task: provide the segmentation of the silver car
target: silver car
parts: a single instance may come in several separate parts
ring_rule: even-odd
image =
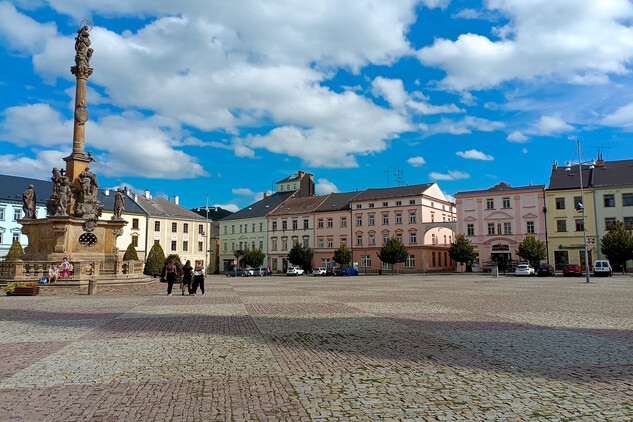
[[[528,264],[520,264],[516,266],[515,275],[518,276],[529,276],[534,275],[534,268]]]

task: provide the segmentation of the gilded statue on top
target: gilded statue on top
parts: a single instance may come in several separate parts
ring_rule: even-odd
[[[94,70],[88,66],[93,53],[93,49],[89,48],[91,44],[89,37],[90,29],[88,26],[83,26],[77,31],[78,35],[75,39],[75,48],[76,52],[75,61],[75,66],[71,66],[71,73],[78,78],[88,78]]]

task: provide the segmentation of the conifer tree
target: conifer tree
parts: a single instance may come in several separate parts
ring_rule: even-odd
[[[150,250],[145,265],[143,272],[144,274],[149,275],[156,277],[161,275],[163,268],[165,264],[165,257],[164,252],[162,248],[159,243],[155,243]]]
[[[15,261],[21,259],[24,254],[25,254],[23,249],[18,239],[16,239],[10,248],[6,257],[6,261]]]
[[[123,257],[123,260],[126,261],[130,260],[134,260],[138,261],[139,260],[137,252],[133,244],[131,243],[130,243]]]

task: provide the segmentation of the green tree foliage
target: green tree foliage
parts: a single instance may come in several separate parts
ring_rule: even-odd
[[[333,260],[338,263],[339,263],[343,266],[347,266],[351,260],[352,259],[352,255],[351,251],[347,248],[345,244],[342,244],[338,249],[334,251]]]
[[[6,261],[15,261],[21,259],[24,254],[25,254],[23,249],[18,239],[16,239],[10,248],[6,257]]]
[[[156,277],[161,275],[165,262],[165,257],[164,252],[162,248],[159,243],[155,243],[150,250],[149,254],[148,254],[143,272],[144,274],[149,275]]]
[[[472,264],[472,262],[476,257],[476,255],[473,244],[466,238],[464,234],[458,234],[455,238],[455,240],[449,248],[449,256],[455,261],[459,263],[464,263],[468,266]]]
[[[256,268],[261,267],[264,262],[265,256],[264,252],[259,249],[254,248],[246,251],[243,256],[242,260],[247,266]]]
[[[625,225],[622,221],[617,220],[611,224],[607,234],[603,236],[600,242],[601,246],[601,251],[609,260],[614,265],[621,265],[624,274],[627,260],[633,259],[633,227]]]
[[[536,268],[539,264],[539,262],[547,257],[546,249],[546,245],[541,241],[537,240],[535,236],[531,234],[527,234],[523,240],[518,246],[518,250],[514,252],[521,258],[529,262],[532,266]]]
[[[288,259],[292,264],[300,266],[306,273],[311,271],[312,265],[312,260],[313,252],[309,247],[305,247],[298,243],[295,243],[288,255]]]
[[[126,261],[133,260],[137,261],[139,260],[137,252],[133,244],[131,243],[130,243],[123,257],[123,260]]]
[[[383,262],[389,264],[394,265],[400,262],[404,262],[407,258],[409,254],[406,248],[402,242],[395,236],[388,239],[386,244],[381,248],[377,254],[379,259]],[[392,274],[393,272],[393,266],[392,268]]]

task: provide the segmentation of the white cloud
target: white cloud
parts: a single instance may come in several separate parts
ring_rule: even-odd
[[[492,132],[502,128],[505,126],[503,123],[475,117],[473,116],[466,116],[463,120],[458,121],[442,118],[439,123],[429,125],[421,128],[426,136],[430,136],[435,134],[446,133],[457,135],[470,134],[473,130],[476,131]]]
[[[528,152],[529,151],[525,148],[523,148],[522,151],[523,154],[527,154]]]
[[[535,127],[538,133],[542,135],[550,135],[558,133],[571,131],[574,130],[574,127],[569,125],[563,120],[557,116],[542,116],[536,124]]]
[[[331,193],[335,193],[339,192],[339,191],[335,184],[326,179],[322,178],[318,179],[315,188],[315,193],[318,195],[326,195]]]
[[[407,162],[413,167],[419,167],[423,166],[426,162],[423,157],[412,157],[407,160]]]
[[[255,194],[251,189],[245,188],[238,188],[236,189],[232,189],[232,193],[236,195],[245,196],[254,196]]]
[[[520,143],[524,143],[528,141],[530,139],[529,138],[519,131],[514,131],[508,135],[506,139],[510,142]]]
[[[33,158],[27,157],[22,154],[12,154],[0,155],[0,173],[46,180],[51,177],[51,171],[54,167],[61,168],[63,165],[63,157],[70,155],[71,151],[44,150],[36,152]]]
[[[447,73],[440,85],[456,90],[486,89],[512,79],[531,79],[537,76],[556,77],[574,83],[593,84],[606,81],[609,74],[623,74],[628,72],[626,66],[633,56],[633,29],[627,23],[633,16],[633,5],[627,0],[584,0],[579,8],[577,0],[523,0],[519,1],[501,0],[488,0],[487,8],[506,17],[508,23],[496,29],[495,34],[500,40],[493,41],[485,36],[471,33],[459,35],[456,41],[439,38],[433,44],[418,51],[418,57],[424,65],[442,68]]]
[[[472,149],[473,150],[465,151],[466,152],[459,151],[455,154],[463,158],[468,159],[473,159],[477,160],[490,161],[494,160],[494,157],[490,155],[485,154],[482,152]]]
[[[601,122],[603,125],[617,127],[629,127],[633,126],[633,103],[629,103],[629,104],[617,109],[614,113],[606,115]]]
[[[238,206],[235,204],[214,204],[213,207],[218,207],[232,212],[236,212],[240,210],[239,206]]]
[[[64,118],[60,113],[53,109],[47,104],[31,104],[31,105],[11,107],[4,110],[4,119],[0,124],[0,140],[12,143],[21,146],[26,146],[34,144],[44,146],[68,145],[72,143],[73,125],[72,121]]]
[[[383,97],[392,107],[397,108],[403,107],[409,99],[409,95],[405,90],[402,80],[398,79],[389,79],[381,77],[376,77],[372,82],[372,94],[377,97]]]
[[[443,105],[438,106],[432,105],[426,103],[413,101],[408,101],[406,104],[416,112],[416,113],[424,115],[431,115],[449,113],[462,113],[466,111],[462,109],[453,104]]]
[[[454,180],[467,179],[471,177],[468,173],[457,171],[448,171],[448,174],[443,174],[435,172],[430,173],[429,176],[432,180],[438,180],[449,181]]]
[[[483,14],[479,11],[474,9],[466,8],[459,11],[451,16],[452,18],[473,19],[480,19],[482,15]]]

